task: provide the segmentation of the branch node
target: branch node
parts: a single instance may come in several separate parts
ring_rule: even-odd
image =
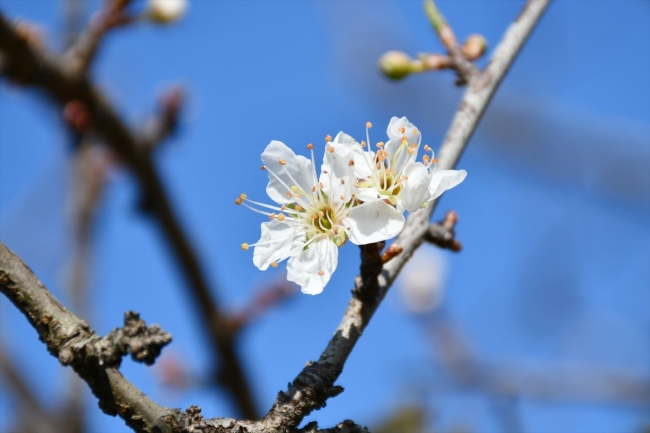
[[[440,247],[444,249],[448,249],[454,252],[458,252],[462,250],[462,245],[459,241],[455,239],[455,226],[458,220],[458,216],[456,212],[452,210],[449,210],[442,221],[430,225],[424,236],[424,240]]]

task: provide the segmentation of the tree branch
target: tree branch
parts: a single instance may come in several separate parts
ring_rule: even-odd
[[[408,217],[405,228],[393,244],[403,248],[402,252],[383,265],[377,277],[376,297],[357,296],[358,289],[356,289],[341,322],[332,338],[316,363],[309,362],[289,387],[288,391],[279,393],[271,410],[264,419],[271,421],[273,426],[297,427],[304,417],[325,405],[327,399],[339,394],[343,389],[334,385],[357,341],[404,265],[425,238],[430,226],[430,219],[437,201],[432,206],[414,213]],[[537,23],[550,0],[529,0],[518,18],[508,29],[486,69],[472,78],[440,151],[438,169],[452,169],[459,159],[488,104],[519,51]],[[362,253],[362,275],[366,266],[371,266],[372,257]]]
[[[21,84],[35,87],[41,90],[61,107],[78,100],[90,110],[94,128],[133,171],[142,190],[145,206],[155,217],[186,278],[197,308],[204,323],[216,356],[220,358],[220,370],[215,372],[216,379],[228,389],[242,415],[250,419],[259,418],[249,383],[236,350],[234,338],[229,331],[227,318],[220,308],[213,291],[208,285],[197,256],[172,207],[159,175],[142,140],[129,129],[105,98],[86,77],[71,73],[46,54],[35,50],[15,32],[15,28],[0,14],[0,50],[5,54],[2,74]]]
[[[143,323],[137,319],[137,315],[127,313],[125,329],[112,331],[107,337],[101,338],[95,334],[85,322],[74,315],[56,300],[21,260],[0,242],[0,289],[25,316],[38,333],[41,340],[47,345],[48,351],[64,365],[70,365],[80,377],[87,382],[93,393],[99,400],[99,406],[106,413],[113,416],[119,414],[134,431],[152,431],[151,427],[159,424],[159,420],[165,413],[165,409],[151,401],[120,374],[116,369],[124,353],[131,352],[132,356],[146,362],[153,361],[154,355],[169,340],[169,336],[156,327],[145,328]]]
[[[361,254],[368,276],[361,284],[374,286],[376,277],[376,296],[353,296],[335,334],[316,363],[309,362],[289,387],[288,391],[279,393],[271,410],[262,421],[252,422],[223,419],[203,420],[199,409],[192,407],[184,414],[158,406],[137,390],[115,370],[98,365],[72,364],[78,374],[87,381],[100,401],[100,406],[106,413],[119,414],[137,431],[151,431],[152,426],[160,426],[162,418],[170,431],[188,430],[188,425],[199,427],[205,432],[230,431],[267,432],[289,433],[295,430],[305,416],[311,412],[324,406],[328,398],[338,395],[344,389],[334,385],[358,339],[403,266],[424,239],[429,227],[429,221],[435,204],[410,215],[404,230],[395,243],[404,250],[380,268],[375,266],[380,254]],[[519,17],[509,28],[486,69],[472,77],[440,152],[438,169],[452,169],[460,157],[488,104],[520,49],[551,0],[529,0]],[[10,259],[18,260],[20,266],[10,266],[8,271],[3,268],[0,277],[0,288],[28,318],[55,356],[59,356],[59,345],[66,343],[70,335],[76,337],[81,333],[90,334],[88,326],[72,315],[52,297],[21,262],[3,246],[0,250],[0,264],[4,265]],[[156,181],[153,192],[163,193],[150,160],[143,158],[136,148],[120,143],[112,144],[126,156],[145,186],[151,181],[150,174]],[[112,115],[110,108],[86,81],[82,86],[88,105]],[[0,49],[5,50],[6,23],[0,18]],[[55,100],[62,102],[60,91],[43,86]],[[52,317],[44,322],[44,311],[38,305],[46,305]],[[39,69],[37,65],[22,65],[22,70],[33,71]],[[132,141],[126,127],[116,129]],[[154,202],[159,210],[162,203]],[[102,384],[109,385],[108,391]]]

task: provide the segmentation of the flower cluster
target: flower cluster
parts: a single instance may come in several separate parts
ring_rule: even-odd
[[[267,171],[269,179],[266,192],[277,205],[270,205],[250,200],[242,193],[235,202],[269,217],[270,221],[261,224],[261,239],[254,244],[241,244],[244,251],[254,246],[253,262],[262,271],[288,258],[287,278],[301,286],[303,293],[315,295],[321,292],[337,266],[338,248],[350,240],[353,244],[362,245],[387,240],[399,234],[405,225],[403,211],[415,212],[463,180],[467,172],[451,170],[434,171],[436,161],[428,145],[423,148],[432,155],[424,155],[422,163],[415,161],[421,141],[421,133],[405,117],[399,118],[393,117],[388,127],[388,142],[376,144],[377,150],[372,152],[364,140],[360,143],[341,131],[334,139],[327,137],[320,175],[317,176],[313,144],[307,146],[311,153],[311,159],[296,154],[284,144],[273,140],[262,153],[263,169]],[[366,140],[370,143],[368,130],[373,125],[366,123]]]

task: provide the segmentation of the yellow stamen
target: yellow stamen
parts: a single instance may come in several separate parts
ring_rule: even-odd
[[[240,194],[239,198],[243,200],[246,200],[247,199],[247,195],[243,193],[241,194]]]
[[[298,190],[297,186],[295,185],[294,184],[291,188],[292,191],[295,192]]]
[[[279,161],[280,165],[283,165],[283,167],[286,163],[284,159],[280,159]]]
[[[277,268],[278,265],[277,262],[273,262],[269,265],[272,266],[270,267]]]
[[[299,212],[303,209],[300,205],[296,205],[295,208],[295,210]]]
[[[323,276],[324,275],[324,271],[320,270],[319,269],[318,274],[319,276]]]
[[[327,151],[331,153],[333,153],[335,149],[331,146],[329,146],[328,148],[327,146]]]
[[[401,127],[399,129],[398,127],[398,131],[401,133],[404,133],[405,132],[405,128]]]
[[[313,186],[311,190],[313,191],[311,192],[315,192],[317,188],[315,187],[317,186]]]
[[[290,198],[292,197],[292,193],[290,192],[286,192],[285,195]]]
[[[328,134],[325,138],[326,143],[327,142],[331,142],[332,141],[332,137],[329,135]]]
[[[348,166],[353,166],[355,164],[354,161],[355,160],[350,160],[348,164]]]
[[[381,148],[385,145],[384,144],[383,142],[379,142],[375,145],[379,148]]]
[[[426,151],[430,151],[431,149],[428,144],[425,144],[424,149]]]
[[[313,149],[313,144],[311,143],[310,142],[307,146],[308,149],[311,150]]]
[[[246,243],[242,243],[241,245],[241,249],[243,250],[247,250],[249,249],[249,245]]]
[[[285,205],[284,203],[281,207],[282,212],[283,211],[287,209],[286,203]]]
[[[418,134],[419,131],[417,129],[413,129],[413,134]]]
[[[269,220],[271,220],[275,219],[276,215],[275,213],[271,213],[269,216]]]
[[[285,219],[285,215],[283,214],[279,214],[277,217],[277,218],[279,221],[283,221]]]
[[[238,198],[235,200],[235,204],[237,205],[241,205],[242,201],[240,198]]]
[[[265,169],[266,171],[266,167],[262,165],[261,167],[260,165],[260,170],[264,171]]]
[[[366,125],[367,128],[372,128],[372,124],[371,122],[367,122]]]

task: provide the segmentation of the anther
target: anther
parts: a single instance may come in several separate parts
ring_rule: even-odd
[[[437,164],[439,162],[438,158],[433,158],[432,162],[434,163],[432,164]]]
[[[341,184],[345,184],[345,180],[343,179],[340,180]]]
[[[327,146],[327,151],[331,153],[333,153],[335,149],[331,146],[329,146],[328,148]]]
[[[295,193],[294,196],[295,197],[297,198],[301,196],[300,193]]]
[[[287,209],[286,203],[285,205],[284,203],[281,207],[282,212],[283,211]]]
[[[249,245],[246,243],[242,243],[241,245],[241,249],[243,250],[247,250],[249,249]]]
[[[297,186],[295,185],[294,184],[291,188],[292,191],[295,192],[298,190]]]
[[[319,211],[318,213],[320,217],[324,217],[325,215],[326,214],[322,211]]]
[[[412,155],[414,153],[414,149],[413,148],[409,148],[408,147],[407,152]]]
[[[295,208],[295,210],[299,212],[302,211],[303,208],[299,205],[296,205]]]
[[[280,159],[279,161],[280,165],[283,165],[283,167],[286,163],[284,159]]]
[[[275,219],[276,215],[275,213],[271,213],[269,216],[269,220],[271,220]]]
[[[285,219],[285,215],[283,214],[279,214],[277,217],[277,218],[279,221],[283,221]]]
[[[247,195],[243,193],[241,194],[240,194],[239,198],[243,200],[246,200],[247,199]]]
[[[291,192],[286,192],[285,195],[290,198],[293,196]]]
[[[319,182],[319,185],[320,189],[323,189],[324,187],[323,183],[321,182]]]
[[[278,264],[277,262],[273,262],[269,265],[272,266],[270,267],[277,268]]]
[[[420,132],[416,129],[412,129],[414,130],[412,131],[414,135],[419,133]]]
[[[405,142],[408,142],[408,138],[405,136],[403,136],[401,140],[402,142],[403,145]]]
[[[376,145],[376,147],[381,148],[385,145],[384,144],[383,142],[378,142]]]
[[[241,205],[242,202],[241,198],[237,198],[235,201],[236,206],[237,205]]]
[[[311,143],[310,142],[307,146],[308,149],[311,150],[313,149],[313,144]]]
[[[325,138],[326,143],[327,142],[331,142],[332,141],[332,137],[329,135],[328,134]]]
[[[315,187],[317,186],[313,186],[311,190],[313,191],[311,192],[315,192],[317,188]]]
[[[405,132],[405,128],[404,127],[400,127],[399,126],[398,131],[403,134]]]
[[[372,124],[371,122],[367,122],[366,125],[367,128],[372,128]]]
[[[425,144],[424,149],[426,151],[430,151],[431,149],[428,144]]]
[[[341,200],[345,200],[345,196],[341,195],[340,198]]]
[[[366,144],[365,141],[362,141],[361,144],[362,148],[365,148]]]
[[[350,160],[348,164],[348,166],[353,166],[355,164],[354,161],[355,160]]]
[[[266,171],[266,167],[262,165],[261,167],[260,165],[260,170],[264,171],[265,169]]]
[[[324,275],[324,271],[323,270],[319,270],[318,273],[319,276],[323,276]]]

